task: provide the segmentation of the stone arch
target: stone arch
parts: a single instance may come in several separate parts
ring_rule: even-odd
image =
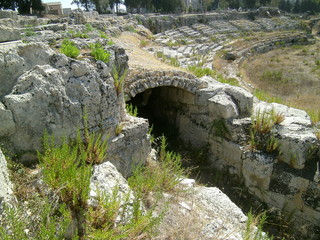
[[[153,71],[145,72],[140,71],[140,72],[135,74],[134,72],[130,74],[125,83],[124,87],[124,91],[128,100],[134,97],[138,94],[144,92],[149,89],[160,87],[174,87],[182,89],[194,94],[195,94],[197,90],[207,87],[207,83],[205,81],[201,81],[193,75],[182,71]]]

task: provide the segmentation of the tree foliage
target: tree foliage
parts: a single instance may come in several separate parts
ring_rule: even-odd
[[[30,14],[30,10],[31,8],[34,10],[39,11],[43,11],[44,9],[43,5],[41,0],[1,0],[0,3],[0,9],[9,9],[14,10],[18,9],[18,12],[21,14]]]

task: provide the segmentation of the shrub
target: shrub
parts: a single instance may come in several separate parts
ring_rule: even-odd
[[[87,33],[85,32],[81,32],[77,31],[75,32],[74,30],[70,30],[69,29],[68,34],[70,37],[71,38],[87,38],[89,37]]]
[[[62,239],[68,228],[71,222],[71,215],[65,204],[59,204],[56,206],[52,203],[52,199],[43,198],[43,199],[38,196],[34,196],[33,198],[28,200],[27,204],[18,203],[14,208],[6,206],[5,207],[0,218],[0,238],[4,240],[10,240],[45,239]],[[25,214],[27,210],[29,214]]]
[[[67,39],[65,39],[62,44],[61,49],[60,47],[60,51],[68,57],[74,58],[75,59],[79,56],[80,52],[80,51],[75,45],[73,42]]]
[[[27,36],[28,37],[37,35],[34,29],[32,28],[27,28],[24,30],[25,36]]]
[[[41,168],[43,169],[43,176],[44,180],[48,186],[57,192],[61,201],[66,203],[69,208],[76,211],[86,207],[88,198],[91,173],[91,165],[86,164],[86,154],[81,150],[83,147],[83,143],[79,135],[75,143],[69,143],[65,138],[60,146],[56,146],[54,137],[45,133],[43,138],[44,146],[44,154],[38,153]]]
[[[156,57],[161,59],[162,61],[166,61],[166,58],[163,52],[156,52]]]
[[[157,196],[162,194],[164,192],[172,192],[179,191],[177,187],[181,180],[181,178],[185,173],[181,166],[181,158],[178,154],[166,150],[167,146],[166,138],[163,135],[161,138],[161,145],[158,151],[158,162],[153,166],[140,166],[135,169],[133,173],[132,177],[129,178],[128,182],[130,186],[138,196],[145,200],[146,200],[150,192]]]
[[[125,29],[125,31],[133,32],[137,32],[137,31],[134,27],[129,25],[130,26],[126,26]]]
[[[213,70],[209,68],[204,68],[196,66],[188,66],[188,70],[194,74],[195,76],[200,78],[204,76],[215,76],[216,74],[217,73]]]
[[[158,214],[154,214],[154,208],[144,211],[140,199],[136,198],[134,199],[130,199],[130,194],[120,195],[118,187],[115,187],[111,194],[99,194],[98,196],[99,202],[96,208],[89,208],[88,221],[89,222],[88,235],[89,239],[113,239],[111,240],[120,239],[149,239],[156,232],[157,228],[163,217],[163,213]]]
[[[91,53],[90,53],[96,61],[100,60],[106,63],[108,63],[110,59],[110,53],[108,51],[104,50],[101,44],[95,43],[97,44],[92,44],[90,45]]]
[[[234,78],[225,78],[221,75],[223,74],[218,74],[216,71],[209,68],[201,68],[203,67],[192,65],[194,66],[188,66],[188,70],[194,74],[195,76],[200,78],[204,76],[210,76],[218,81],[222,83],[231,84],[229,85],[239,86],[239,85],[238,81]]]

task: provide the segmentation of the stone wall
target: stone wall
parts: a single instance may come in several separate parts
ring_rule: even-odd
[[[319,145],[309,117],[304,111],[287,107],[279,104],[271,104],[255,101],[252,95],[241,88],[220,83],[209,77],[198,79],[194,77],[193,83],[201,82],[203,86],[192,90],[187,85],[181,86],[177,85],[170,81],[163,85],[161,75],[151,72],[143,74],[148,77],[148,84],[144,84],[140,74],[135,78],[131,77],[127,94],[134,97],[136,93],[148,91],[148,99],[149,109],[155,109],[149,114],[160,121],[175,125],[179,130],[179,136],[185,143],[195,147],[209,147],[209,159],[213,167],[226,171],[239,177],[250,192],[271,208],[276,207],[288,215],[292,214],[298,226],[317,226],[320,221],[320,185],[316,178],[317,172],[317,163],[319,159]],[[284,116],[284,121],[273,130],[280,147],[279,154],[270,153],[254,150],[249,150],[251,119],[252,114],[256,114],[258,111],[265,112],[274,111]],[[316,239],[318,232],[309,232],[305,232],[311,239]]]

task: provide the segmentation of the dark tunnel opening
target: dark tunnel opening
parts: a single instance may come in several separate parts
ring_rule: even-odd
[[[177,141],[179,138],[179,126],[177,126],[176,121],[178,112],[181,107],[177,101],[172,99],[170,96],[175,95],[174,92],[178,90],[172,87],[156,87],[158,88],[148,89],[143,92],[138,94],[133,98],[126,102],[137,108],[138,112],[138,116],[143,118],[148,119],[150,128],[152,128],[152,134],[157,137],[164,135],[168,139],[169,143],[172,141]]]

